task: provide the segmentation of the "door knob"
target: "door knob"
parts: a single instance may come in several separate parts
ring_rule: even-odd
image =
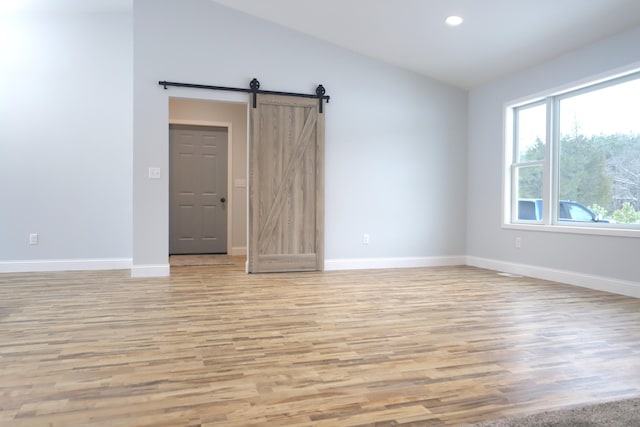
[[[224,197],[223,196],[220,200],[221,203],[225,203],[226,202],[226,198]]]

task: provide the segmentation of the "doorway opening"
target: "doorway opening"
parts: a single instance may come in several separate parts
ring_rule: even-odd
[[[247,163],[248,103],[169,97],[169,185],[170,189],[169,216],[170,265],[229,265],[239,262],[238,258],[247,257]]]

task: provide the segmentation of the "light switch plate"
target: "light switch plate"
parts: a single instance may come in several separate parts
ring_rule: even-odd
[[[148,171],[148,175],[149,179],[160,179],[161,177],[161,171],[159,167],[150,167]]]

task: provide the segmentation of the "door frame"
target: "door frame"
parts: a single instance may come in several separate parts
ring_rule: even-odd
[[[169,119],[168,124],[168,133],[170,125],[191,125],[208,127],[227,128],[227,202],[228,200],[226,213],[227,217],[227,255],[232,255],[232,248],[233,238],[232,240],[233,220],[233,187],[232,154],[233,150],[232,139],[232,122],[223,122],[204,120],[174,119]],[[169,178],[169,184],[172,178],[170,173]]]

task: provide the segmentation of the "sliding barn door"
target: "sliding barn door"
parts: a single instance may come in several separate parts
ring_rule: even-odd
[[[323,252],[324,168],[324,114],[319,114],[318,99],[299,98],[267,95],[258,95],[256,108],[251,108],[251,128],[249,168],[249,232],[248,269],[250,273],[322,270],[324,262]]]

